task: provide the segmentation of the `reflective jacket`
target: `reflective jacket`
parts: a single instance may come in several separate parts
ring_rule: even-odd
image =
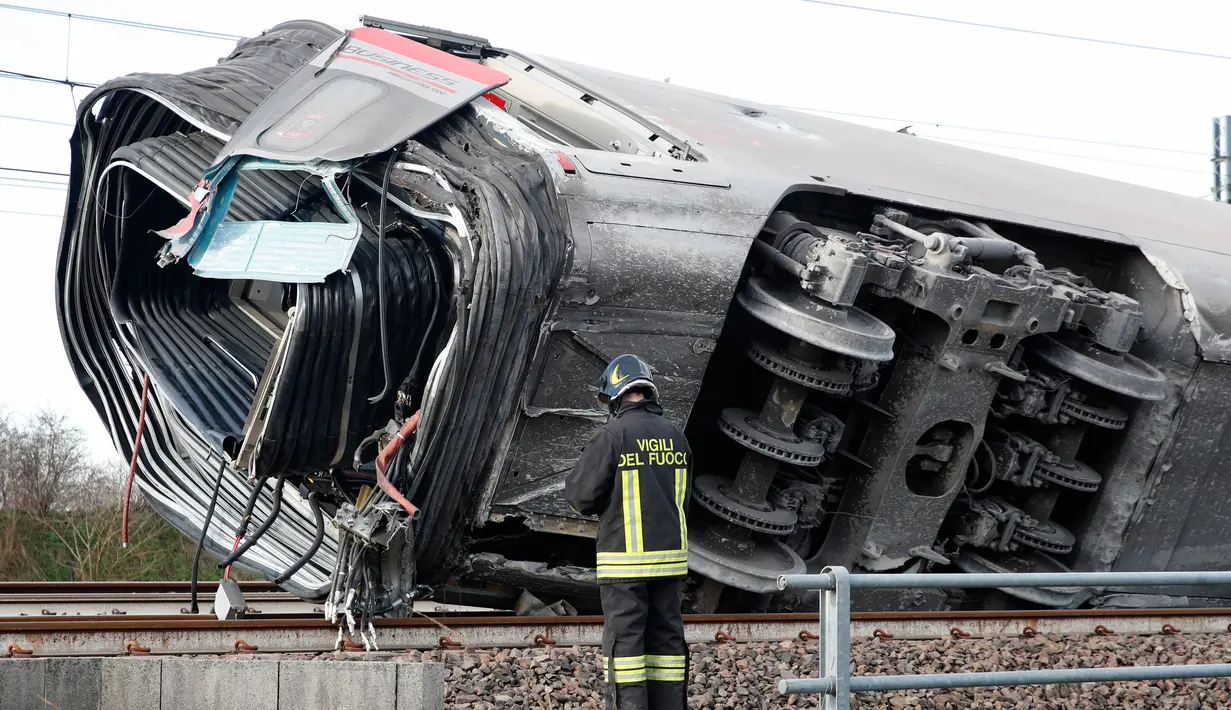
[[[566,480],[564,494],[573,509],[584,515],[600,515],[596,539],[598,582],[611,583],[687,575],[687,525],[685,513],[691,492],[692,453],[682,430],[662,416],[662,407],[649,400],[622,405],[611,420],[594,434]]]

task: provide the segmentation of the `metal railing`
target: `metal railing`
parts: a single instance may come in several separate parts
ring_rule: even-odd
[[[1231,664],[1212,664],[1028,670],[1021,671],[902,675],[850,676],[850,589],[963,589],[1069,587],[1231,586],[1231,572],[994,573],[922,574],[851,574],[844,567],[827,567],[818,575],[786,575],[778,579],[778,589],[820,590],[819,678],[786,679],[779,682],[780,694],[822,694],[824,710],[850,710],[850,693],[918,689],[939,689],[1042,684],[1231,677]]]

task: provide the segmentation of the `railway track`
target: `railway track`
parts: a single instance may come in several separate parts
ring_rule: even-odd
[[[363,651],[363,647],[340,636],[338,628],[317,615],[263,616],[220,622],[207,614],[139,616],[47,616],[0,619],[0,648],[15,657],[149,655],[203,655],[242,653],[322,653],[336,650]],[[852,614],[851,640],[1053,635],[1070,636],[1102,635],[1226,633],[1231,630],[1231,609],[1157,609],[1153,610],[1076,610],[874,613]],[[376,621],[376,650],[390,652],[414,649],[596,646],[601,642],[602,618],[597,616],[545,617],[437,614],[401,619],[384,619]],[[818,618],[813,614],[750,614],[742,615],[686,615],[686,635],[690,643],[814,641]]]
[[[189,582],[0,582],[0,619],[40,617],[99,617],[110,616],[133,617],[168,616],[190,613],[191,591]],[[324,612],[320,605],[303,600],[267,582],[243,582],[241,587],[249,607],[249,615],[267,617],[306,617],[319,616]],[[415,609],[424,614],[491,612],[487,607],[428,601],[417,602]],[[217,582],[203,582],[198,585],[198,603],[202,614],[212,614],[213,599],[217,586]]]

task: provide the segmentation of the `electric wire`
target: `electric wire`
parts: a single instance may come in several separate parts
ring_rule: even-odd
[[[0,209],[0,213],[27,216],[46,217],[59,219],[64,217],[62,214],[45,213],[24,211],[3,209]]]
[[[243,555],[263,537],[280,513],[283,496],[284,486],[286,480],[285,476],[277,476],[271,503],[271,512],[251,536],[244,539],[243,543],[218,565],[219,569],[228,568],[243,556]]]
[[[1084,155],[1075,153],[1042,149],[1021,147],[1002,143],[964,140],[944,137],[920,135],[917,137],[946,142],[971,145],[997,147],[1013,150],[1052,155],[1135,166],[1140,167],[1189,173],[1207,175],[1206,171],[1147,163]]]
[[[47,190],[62,191],[68,188],[66,185],[14,184],[6,182],[0,182],[0,188],[28,189]]]
[[[74,19],[139,29],[158,31],[197,37],[225,40],[241,40],[241,36],[224,33],[153,23],[148,23],[105,17],[64,12],[26,6],[7,4],[0,4],[0,9],[68,18],[70,21]]]
[[[56,121],[31,117],[4,114],[0,114],[0,119],[29,122],[68,127],[72,127],[74,124],[66,122]]]
[[[1098,44],[1126,48],[1221,60],[1231,60],[1231,55],[1227,55],[1128,42],[1124,41],[1073,35],[1062,33],[1030,29],[944,17],[837,2],[829,0],[801,0],[809,4],[902,17],[999,31]]]
[[[388,393],[391,381],[390,364],[388,354],[385,308],[385,271],[384,266],[385,218],[391,173],[397,153],[394,147],[385,166],[382,183],[377,221],[377,272],[378,314],[384,381],[383,387],[379,394],[369,398],[370,403],[380,402]]]
[[[100,85],[94,83],[78,82],[67,79],[60,79],[10,70],[0,70],[0,79],[24,80],[39,83],[44,83],[68,86],[71,88],[77,87],[96,88]]]
[[[226,458],[221,458],[217,476],[209,505],[206,511],[204,520],[195,550],[190,587],[190,614],[198,614],[198,594],[197,590],[198,584],[200,559],[209,527],[214,513],[226,466]]]
[[[1205,157],[1209,155],[1202,152],[1135,144],[1060,136],[1045,134],[1013,131],[930,121],[918,121],[909,119],[797,106],[780,105],[779,108],[783,108],[813,113],[860,118],[919,126],[928,126],[978,132],[982,132],[1038,139],[1080,143],[1138,150],[1143,150]]]
[[[71,177],[69,173],[41,170],[20,168],[0,166],[0,172],[16,172],[41,175],[57,176],[67,178]]]
[[[24,184],[45,185],[53,186],[59,188],[64,188],[68,187],[68,183],[56,180],[48,180],[35,178],[13,177],[0,175],[0,180],[12,183]]]
[[[295,562],[273,581],[275,585],[282,585],[292,577],[316,555],[323,541],[325,528],[323,513],[319,505],[317,491],[312,491],[308,496],[307,500],[314,517],[315,529],[313,541],[305,553]]]

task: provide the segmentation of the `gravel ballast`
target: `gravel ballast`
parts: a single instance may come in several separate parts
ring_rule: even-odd
[[[852,672],[857,675],[1000,671],[1027,669],[1218,663],[1231,663],[1226,634],[1209,635],[1176,635],[950,639],[919,641],[893,639],[857,641],[852,646]],[[602,708],[602,675],[596,648],[563,647],[540,649],[414,651],[407,654],[412,658],[446,663],[446,707],[473,710],[504,708]],[[1059,685],[854,694],[853,708],[934,708],[938,710],[1012,708],[1180,708],[1191,710],[1231,708],[1231,686],[1226,679]],[[783,697],[776,691],[781,678],[817,676],[817,642],[793,640],[779,643],[693,645],[689,686],[689,707],[719,710],[745,710],[784,707],[817,707],[816,696]]]

